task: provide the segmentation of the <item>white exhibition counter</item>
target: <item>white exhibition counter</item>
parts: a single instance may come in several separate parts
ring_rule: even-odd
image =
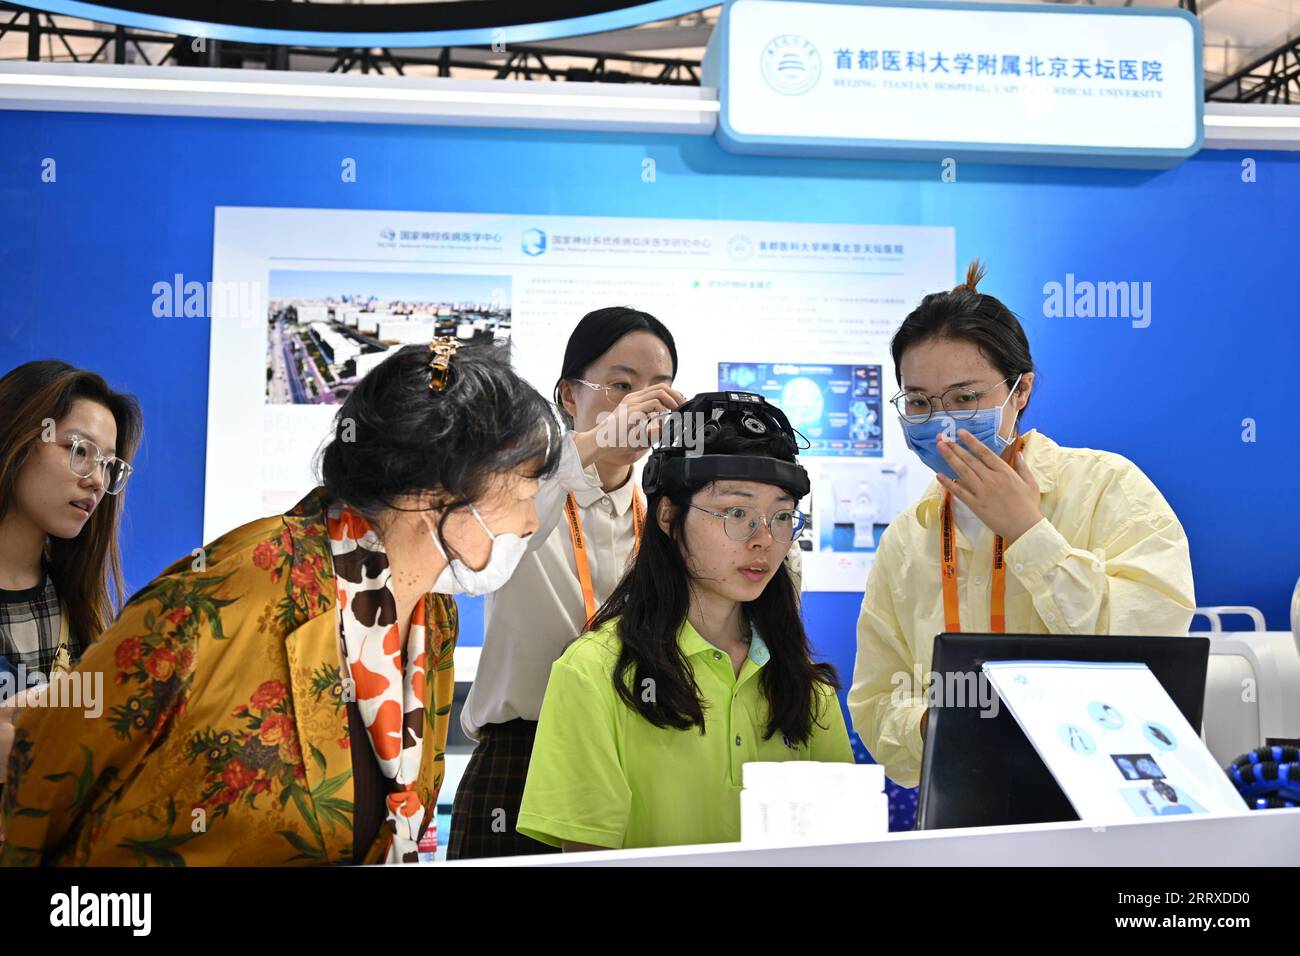
[[[869,866],[874,867],[937,866],[1080,866],[1113,867],[1300,866],[1300,812],[1299,808],[1262,811],[1231,817],[1196,816],[1095,826],[1082,822],[894,833],[868,843],[778,847],[760,847],[732,844],[528,856],[430,864],[438,866]]]

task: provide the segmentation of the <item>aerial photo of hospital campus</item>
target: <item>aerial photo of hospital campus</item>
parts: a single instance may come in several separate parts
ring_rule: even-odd
[[[511,331],[511,284],[508,276],[401,273],[333,273],[274,270],[270,275],[266,369],[266,396],[268,404],[338,404],[345,400],[357,381],[401,346],[427,343],[437,336],[451,336],[466,342],[489,342],[508,349]]]

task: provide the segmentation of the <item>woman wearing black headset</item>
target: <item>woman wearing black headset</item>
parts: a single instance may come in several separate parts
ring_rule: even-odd
[[[809,488],[789,425],[755,394],[734,402],[726,392],[699,396],[678,410],[683,420],[695,415],[718,425],[700,430],[703,446],[688,458],[674,442],[652,453],[644,477],[650,516],[634,564],[584,633],[552,666],[518,822],[520,832],[566,851],[739,841],[742,768],[746,762],[811,761],[853,763],[847,732],[835,693],[838,682],[833,665],[815,661],[799,612],[798,586],[785,560],[806,520],[796,507]]]

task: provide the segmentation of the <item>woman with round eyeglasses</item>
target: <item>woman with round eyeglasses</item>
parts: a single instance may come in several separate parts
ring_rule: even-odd
[[[135,398],[112,390],[100,376],[56,360],[27,362],[0,378],[0,654],[12,668],[45,675],[74,664],[86,646],[108,627],[125,597],[118,541],[124,490],[141,433],[141,414]]]
[[[807,473],[797,464],[795,435],[783,417],[771,416],[759,433],[750,428],[757,402],[737,408],[719,393],[705,393],[681,407],[681,415],[699,415],[710,422],[698,457],[689,457],[672,435],[652,453],[644,474],[650,516],[632,566],[582,636],[572,643],[551,668],[518,823],[519,832],[566,851],[733,842],[740,839],[740,794],[744,763],[799,761],[853,763],[847,729],[836,695],[838,679],[833,665],[815,659],[799,613],[798,587],[785,560],[806,520],[796,507],[808,490]]]
[[[855,728],[876,760],[900,786],[918,785],[926,718],[926,686],[934,637],[941,632],[1052,634],[1180,635],[1187,632],[1195,607],[1188,538],[1168,502],[1135,464],[1113,452],[1060,446],[1038,430],[1020,430],[1036,379],[1027,338],[1016,316],[999,300],[976,290],[985,270],[973,261],[963,283],[950,292],[928,294],[897,330],[890,347],[900,388],[894,400],[907,444],[937,476],[921,498],[893,521],[882,537],[868,580],[859,619],[857,661],[848,703]]]
[[[0,378],[0,789],[5,781],[20,693],[33,702],[46,690],[52,675],[70,670],[88,645],[105,630],[126,597],[118,541],[124,487],[132,469],[128,463],[139,443],[142,416],[135,398],[112,390],[100,375],[54,360],[27,362]]]
[[[721,519],[725,536],[734,541],[747,541],[757,533],[760,524],[766,528],[770,536],[779,544],[788,545],[794,542],[808,522],[804,514],[791,508],[784,508],[770,514],[764,514],[746,506],[734,506],[722,511],[714,511],[691,503],[691,508]]]

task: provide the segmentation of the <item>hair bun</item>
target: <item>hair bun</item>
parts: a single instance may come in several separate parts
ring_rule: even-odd
[[[969,264],[966,273],[965,281],[955,287],[952,291],[957,292],[964,291],[973,293],[977,292],[978,283],[983,279],[986,273],[985,266],[977,259],[973,259]]]

